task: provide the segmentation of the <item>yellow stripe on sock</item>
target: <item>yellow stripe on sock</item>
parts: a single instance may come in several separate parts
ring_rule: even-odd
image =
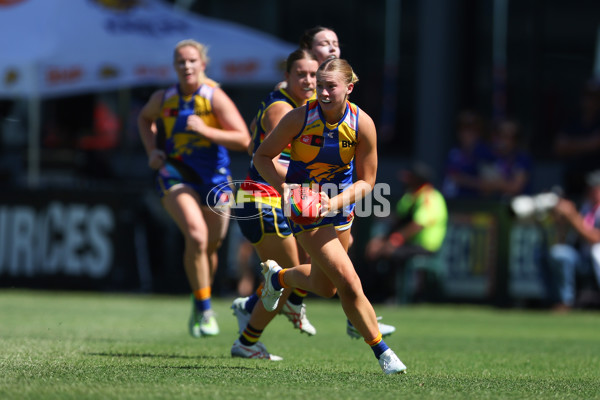
[[[262,331],[256,331],[251,328],[248,325],[242,333],[242,335],[249,343],[254,343],[258,342],[260,337],[262,333]]]
[[[242,334],[243,337],[250,343],[256,343],[259,341],[259,337],[249,335],[244,331]]]
[[[301,297],[306,297],[308,293],[308,292],[302,289],[294,288],[293,291],[293,293]]]
[[[376,345],[380,343],[382,339],[382,334],[379,332],[377,336],[375,338],[371,340],[366,340],[365,338],[365,342],[371,346],[371,347]]]

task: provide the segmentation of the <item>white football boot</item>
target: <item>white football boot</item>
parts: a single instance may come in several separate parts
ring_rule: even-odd
[[[385,324],[378,322],[378,325],[382,337],[386,337],[391,335],[397,329],[393,326]],[[358,339],[362,338],[362,336],[355,327],[351,325],[349,321],[347,321],[347,327],[346,331],[348,335],[352,338]],[[377,317],[378,321],[383,317]]]
[[[246,303],[249,297],[241,297],[235,299],[232,304],[231,308],[237,320],[239,334],[242,334],[246,327],[250,319],[251,315],[245,308]]]
[[[281,309],[280,313],[284,314],[293,325],[302,332],[306,333],[310,336],[316,335],[316,329],[309,321],[306,316],[306,307],[304,303],[297,305],[290,303],[292,302],[287,301]]]
[[[274,260],[268,260],[261,264],[262,269],[262,273],[265,279],[264,289],[263,287],[261,299],[266,310],[269,311],[273,311],[277,308],[279,300],[282,294],[283,289],[276,290],[272,284],[271,277],[282,269]]]
[[[407,368],[397,356],[391,349],[387,349],[386,351],[381,354],[378,360],[381,367],[383,371],[386,375],[398,374],[402,374],[406,373]]]
[[[234,343],[231,349],[231,356],[236,357],[252,359],[264,359],[274,361],[280,361],[284,359],[279,356],[273,355],[268,352],[265,347],[260,341],[255,344],[250,346],[243,345],[238,338]]]

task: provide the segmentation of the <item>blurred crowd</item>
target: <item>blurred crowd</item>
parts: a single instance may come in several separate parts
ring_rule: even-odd
[[[447,210],[443,199],[451,203],[463,200],[476,201],[495,201],[509,206],[514,199],[524,197],[532,200],[535,207],[537,193],[533,192],[535,163],[530,149],[537,144],[528,142],[523,133],[521,122],[513,118],[489,120],[475,110],[465,109],[457,114],[455,130],[455,143],[449,151],[439,180],[441,201],[430,194],[435,188],[424,189],[434,182],[435,172],[426,165],[414,164],[401,179],[407,194],[399,200],[391,230],[376,229],[366,247],[366,259],[372,263],[377,276],[365,275],[366,286],[377,300],[387,301],[391,298],[403,301],[434,300],[439,293],[439,286],[427,286],[427,276],[432,272],[439,274],[439,261],[435,256],[440,252],[447,222]],[[541,303],[557,311],[567,311],[575,307],[598,306],[600,302],[598,292],[600,280],[600,157],[600,82],[591,79],[582,87],[578,113],[567,120],[556,134],[549,137],[553,141],[554,159],[561,165],[562,175],[552,177],[553,187],[544,189],[556,198],[543,216],[548,219],[555,230],[552,240],[544,238],[545,250],[538,256],[540,279],[543,283],[544,297]],[[436,237],[435,245],[431,245],[431,237]],[[419,211],[425,208],[426,219]],[[411,198],[407,207],[407,197]]]
[[[493,123],[489,131],[482,116],[471,110],[465,110],[458,115],[456,125],[456,145],[449,150],[445,166],[442,187],[442,192],[446,198],[472,198],[503,199],[526,193],[531,193],[531,180],[533,169],[533,162],[523,138],[519,122],[512,119],[507,119]]]

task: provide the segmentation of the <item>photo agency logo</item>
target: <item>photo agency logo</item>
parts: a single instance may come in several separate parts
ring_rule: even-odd
[[[250,180],[233,180],[214,186],[206,197],[206,203],[213,212],[237,220],[247,220],[258,219],[264,215],[273,213],[273,208],[282,208],[284,216],[290,217],[292,213],[290,203],[282,200],[278,192],[270,185]],[[390,185],[386,183],[377,183],[369,193],[367,189],[368,194],[358,195],[363,198],[354,204],[350,203],[344,203],[342,208],[328,217],[341,212],[346,216],[352,213],[358,217],[389,217],[391,210],[391,205],[388,199],[391,192]],[[310,188],[314,191],[324,192],[330,199],[343,191],[348,186],[344,186],[328,183],[317,187],[313,184],[297,185]]]

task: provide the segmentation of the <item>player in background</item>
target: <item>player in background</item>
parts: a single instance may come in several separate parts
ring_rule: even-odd
[[[341,52],[337,34],[332,29],[320,26],[316,26],[305,31],[299,41],[299,47],[309,51],[314,54],[319,64],[319,65],[329,58],[340,58]],[[285,88],[288,83],[284,80],[276,85],[275,90]]]
[[[341,52],[338,38],[336,33],[332,29],[321,26],[317,26],[305,31],[300,40],[299,44],[301,48],[310,50],[317,58],[320,64],[330,58],[340,58]]]
[[[174,51],[174,66],[179,82],[167,89],[155,91],[142,109],[138,118],[139,132],[148,157],[148,165],[156,172],[156,189],[164,207],[184,236],[184,249],[183,262],[187,278],[192,290],[192,312],[189,321],[189,332],[193,337],[212,336],[219,334],[219,328],[211,307],[211,285],[217,266],[217,251],[227,231],[229,220],[229,211],[226,206],[219,214],[211,210],[211,206],[228,203],[228,198],[232,195],[228,150],[245,151],[250,143],[250,135],[243,119],[234,103],[222,89],[205,75],[208,59],[205,46],[191,39],[178,42]]]
[[[385,374],[405,373],[406,367],[383,340],[374,309],[362,290],[361,282],[347,253],[353,216],[354,203],[361,200],[371,191],[375,183],[377,167],[376,130],[371,117],[347,100],[358,79],[348,63],[341,59],[330,59],[321,64],[317,72],[317,100],[310,101],[308,105],[289,111],[256,151],[252,161],[260,174],[286,199],[294,184],[315,184],[328,192],[322,191],[322,220],[310,225],[298,225],[288,220],[296,238],[311,257],[311,263],[283,269],[272,260],[262,263],[265,286],[262,292],[262,302],[267,310],[276,310],[284,287],[297,287],[329,298],[337,293],[346,316],[371,348]],[[285,179],[281,177],[276,165],[276,158],[291,143],[291,158]],[[353,180],[353,168],[357,179]]]
[[[300,263],[296,241],[284,217],[279,193],[266,182],[251,163],[247,177],[237,194],[237,207],[235,211],[241,231],[251,243],[262,261],[273,259],[285,267],[291,267]],[[250,125],[253,136],[249,151],[253,154],[263,140],[267,137],[283,116],[293,109],[303,105],[314,96],[318,63],[315,56],[307,50],[299,49],[290,54],[287,59],[285,75],[286,88],[273,91],[263,100],[255,118]],[[286,316],[303,332],[313,335],[317,332],[306,317],[305,307],[300,296],[298,305],[286,302],[293,289],[287,289],[283,295],[283,299],[276,311],[267,311],[259,300],[259,294],[235,299],[232,306],[238,321],[240,335],[233,345],[230,353],[235,357],[281,360],[281,357],[271,355],[259,341],[260,335],[277,313],[283,309]],[[277,171],[284,178],[289,162],[289,148],[285,148],[277,158]]]

